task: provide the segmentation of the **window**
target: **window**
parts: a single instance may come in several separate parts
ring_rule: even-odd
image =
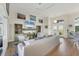
[[[79,32],[79,17],[78,17],[76,18],[75,19],[75,32]]]

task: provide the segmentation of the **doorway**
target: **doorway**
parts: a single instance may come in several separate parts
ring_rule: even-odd
[[[64,25],[59,25],[58,27],[58,31],[60,36],[64,36]]]
[[[64,21],[65,20],[58,20],[58,31],[60,36],[63,37],[64,37],[65,33]]]

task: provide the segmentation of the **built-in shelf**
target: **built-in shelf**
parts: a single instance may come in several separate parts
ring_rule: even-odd
[[[21,29],[26,31],[33,30],[37,30],[35,29]]]

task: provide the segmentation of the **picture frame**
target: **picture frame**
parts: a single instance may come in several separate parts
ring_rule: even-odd
[[[39,23],[43,23],[43,20],[41,19],[39,19]]]
[[[36,30],[38,32],[36,33],[41,32],[41,26],[36,26]]]
[[[27,17],[23,14],[19,13],[17,13],[17,18],[19,19],[21,19],[25,20],[26,18]]]
[[[22,29],[23,25],[21,24],[14,24],[15,26],[15,34],[21,34],[22,33]]]
[[[36,16],[32,15],[30,15],[30,20],[35,21],[36,21]]]

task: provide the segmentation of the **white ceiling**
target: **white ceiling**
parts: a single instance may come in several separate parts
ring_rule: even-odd
[[[77,3],[12,3],[10,4],[12,8],[13,6],[14,8],[24,10],[29,13],[37,15],[46,16],[54,16],[63,14],[76,11],[79,10],[79,4]]]

